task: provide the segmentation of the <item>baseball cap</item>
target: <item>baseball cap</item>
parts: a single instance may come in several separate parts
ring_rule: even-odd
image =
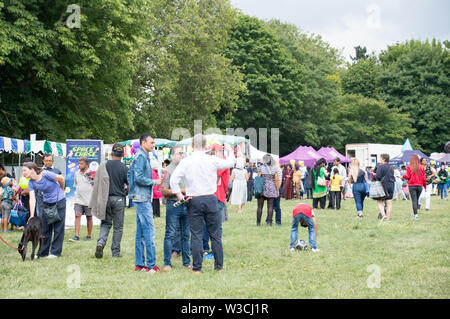
[[[221,144],[217,143],[212,143],[208,148],[208,150],[213,151],[219,151],[223,150],[223,146]]]
[[[117,143],[115,144],[114,144],[112,148],[112,152],[116,155],[121,156],[124,154],[124,148],[121,144]]]

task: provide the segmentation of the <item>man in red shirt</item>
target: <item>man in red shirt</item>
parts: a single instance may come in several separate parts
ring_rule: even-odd
[[[304,227],[308,227],[309,239],[309,243],[312,251],[315,252],[321,251],[317,247],[316,243],[317,237],[317,226],[314,213],[311,206],[305,203],[300,203],[294,208],[293,213],[292,225],[290,238],[291,238],[290,250],[294,252],[294,245],[298,238],[298,227],[299,223]]]
[[[226,208],[226,198],[229,180],[230,178],[230,169],[221,169],[217,171],[217,190],[215,194],[218,200],[218,207],[220,222],[220,235],[222,238],[222,228],[223,214]],[[207,231],[205,231],[207,225],[204,225],[203,242],[204,258],[209,259],[213,258],[212,254],[209,250],[209,237]],[[223,152],[223,146],[218,143],[212,143],[208,148],[212,156],[216,156],[220,158],[225,158]]]

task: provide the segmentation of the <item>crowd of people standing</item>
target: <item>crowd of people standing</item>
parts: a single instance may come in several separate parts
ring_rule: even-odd
[[[295,243],[299,222],[309,229],[312,246],[316,249],[315,237],[318,232],[314,214],[326,208],[328,198],[328,209],[339,210],[350,193],[355,202],[357,218],[363,218],[364,202],[369,195],[371,181],[381,182],[385,195],[381,198],[376,198],[380,221],[390,222],[392,213],[392,201],[401,198],[412,201],[412,218],[417,219],[421,204],[425,199],[425,209],[429,210],[433,188],[436,184],[441,198],[446,201],[449,175],[443,164],[437,169],[428,163],[426,159],[413,154],[407,167],[394,167],[389,164],[389,154],[381,154],[379,164],[374,168],[361,169],[358,159],[354,158],[346,169],[338,157],[330,164],[323,158],[316,161],[313,167],[302,165],[280,165],[279,158],[266,154],[259,165],[253,164],[229,145],[216,143],[206,146],[206,138],[200,134],[193,137],[193,152],[187,158],[183,146],[173,146],[170,151],[170,162],[166,162],[163,169],[158,171],[150,156],[155,146],[155,137],[150,134],[144,134],[139,138],[140,145],[130,166],[123,164],[124,147],[120,144],[113,144],[111,159],[102,162],[94,175],[90,172],[87,158],[80,158],[78,162],[79,171],[75,175],[75,236],[69,241],[80,242],[80,220],[84,214],[87,220],[87,241],[91,240],[93,215],[102,221],[94,254],[100,260],[103,256],[111,228],[113,228],[111,252],[113,258],[120,258],[127,196],[136,210],[135,259],[135,270],[150,273],[173,270],[172,258],[181,254],[183,266],[196,274],[201,274],[203,260],[207,255],[214,259],[214,270],[223,270],[224,256],[222,242],[223,231],[222,223],[228,219],[227,202],[237,207],[237,212],[242,214],[244,205],[256,198],[256,226],[261,226],[263,211],[266,202],[266,226],[281,225],[281,199],[292,200],[312,199],[312,207],[301,205],[294,208],[291,238],[291,249]],[[41,257],[56,258],[61,257],[64,240],[66,211],[65,180],[60,171],[53,167],[53,156],[45,155],[42,169],[29,160],[24,161],[22,168],[24,181],[17,184],[1,165],[0,171],[2,211],[1,230],[8,231],[4,221],[14,202],[20,200],[29,212],[29,219],[39,215],[42,221],[44,239]],[[165,223],[163,271],[157,266],[154,219],[161,216],[160,209],[163,198],[166,209]]]

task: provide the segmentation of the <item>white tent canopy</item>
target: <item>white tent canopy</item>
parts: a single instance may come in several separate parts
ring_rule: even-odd
[[[278,155],[272,154],[265,152],[263,152],[259,150],[255,147],[253,145],[249,144],[249,152],[250,162],[253,163],[262,162],[263,157],[265,154],[269,154],[270,155],[274,158],[278,159],[279,157]]]
[[[38,141],[31,142],[31,152],[36,154],[37,153],[46,153],[51,154],[55,156],[65,157],[66,155],[66,145],[65,143],[61,143],[53,142],[45,140],[36,140]]]

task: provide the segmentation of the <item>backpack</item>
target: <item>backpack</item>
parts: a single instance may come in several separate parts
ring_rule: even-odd
[[[254,192],[255,198],[258,198],[262,196],[263,195],[265,180],[262,176],[256,176],[254,180]]]

